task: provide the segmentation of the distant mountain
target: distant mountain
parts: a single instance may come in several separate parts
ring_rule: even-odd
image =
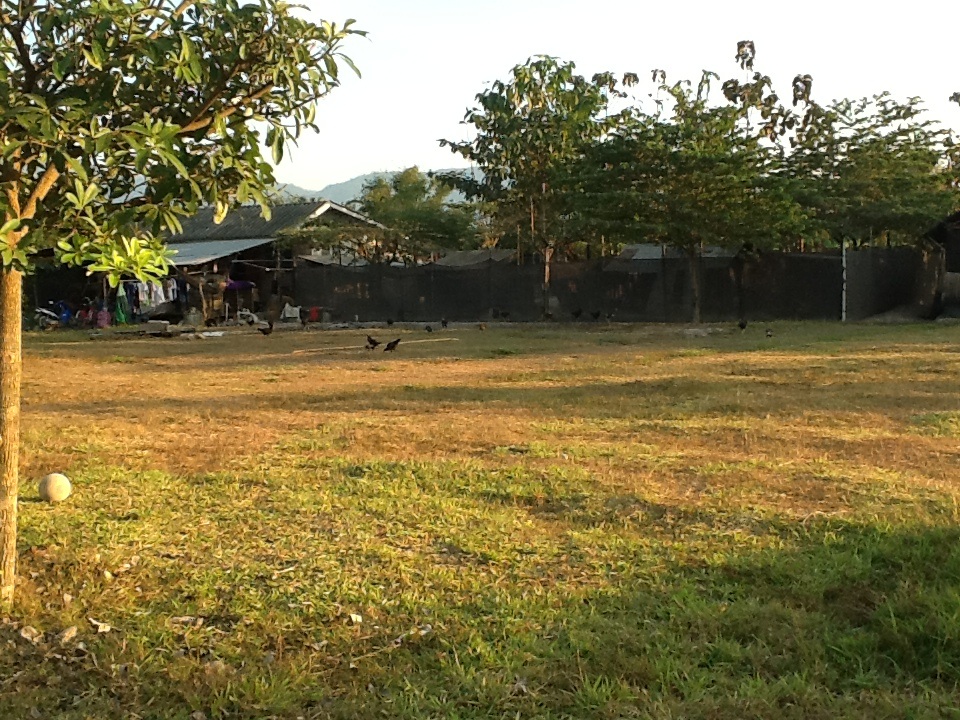
[[[319,195],[335,202],[343,204],[358,198],[361,194],[365,184],[372,182],[381,177],[388,178],[395,174],[394,172],[375,172],[358,176],[342,182],[329,185],[319,191]]]
[[[311,200],[320,198],[322,195],[319,191],[302,188],[296,185],[278,183],[276,187],[278,196],[284,201],[290,201],[300,199],[304,199]]]
[[[320,190],[308,190],[292,184],[278,184],[279,197],[289,200],[301,198],[307,199],[324,198],[340,204],[345,204],[359,197],[365,185],[381,177],[389,178],[400,171],[384,171],[360,175],[345,181],[329,185]],[[427,172],[445,173],[452,172],[462,172],[463,168],[448,168],[433,171],[423,170]],[[458,193],[450,197],[453,202],[458,202],[464,198]]]

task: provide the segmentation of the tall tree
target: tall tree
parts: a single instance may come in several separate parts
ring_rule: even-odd
[[[521,212],[526,216],[526,227],[518,231],[518,243],[526,240],[530,248],[542,254],[545,262],[544,302],[549,294],[549,269],[558,238],[556,200],[553,184],[557,173],[564,164],[579,156],[590,142],[604,135],[617,121],[607,113],[611,97],[619,92],[613,76],[608,73],[597,74],[590,80],[576,73],[576,65],[547,56],[537,56],[512,69],[510,81],[495,81],[489,89],[476,96],[477,106],[467,111],[464,122],[475,128],[475,140],[464,142],[444,140],[440,142],[475,164],[483,173],[480,179],[469,179],[461,186],[474,196],[496,204],[498,214],[512,226]]]
[[[397,255],[419,256],[440,250],[473,248],[477,244],[477,234],[474,211],[471,205],[451,203],[450,199],[455,189],[450,182],[423,173],[416,167],[410,167],[388,178],[379,177],[366,184],[360,197],[355,203],[357,209],[387,227],[383,239],[385,248]]]
[[[477,224],[477,210],[475,204],[451,201],[455,188],[449,180],[423,173],[415,166],[389,176],[379,176],[365,183],[360,197],[350,203],[352,207],[378,223],[380,227],[354,223],[326,223],[301,229],[295,234],[304,242],[333,251],[346,249],[349,254],[373,262],[394,261],[413,262],[439,251],[475,248],[480,241]]]
[[[705,245],[738,249],[748,243],[754,246],[770,245],[785,233],[794,232],[803,215],[785,192],[770,146],[762,141],[769,134],[764,123],[750,122],[750,113],[764,106],[770,96],[762,91],[763,77],[752,85],[754,96],[743,101],[710,103],[710,88],[717,75],[706,72],[696,86],[686,82],[668,84],[664,73],[654,72],[661,99],[653,113],[637,106],[621,118],[617,132],[595,144],[568,172],[563,192],[571,218],[580,225],[580,232],[627,242],[639,239],[663,244],[682,252],[689,260],[692,295],[692,320],[701,322],[700,254]]]
[[[807,208],[815,230],[838,246],[843,241],[858,245],[880,242],[913,244],[936,222],[955,210],[960,200],[957,190],[960,167],[960,148],[950,132],[927,118],[919,99],[897,100],[885,93],[867,99],[838,101],[824,107],[813,106],[818,122],[808,124],[797,133],[784,163],[795,196]]]
[[[21,359],[21,280],[39,250],[53,248],[58,261],[105,272],[114,284],[124,273],[147,279],[162,277],[169,267],[158,234],[180,229],[179,218],[211,203],[221,219],[233,203],[255,199],[266,209],[264,191],[273,184],[272,167],[260,154],[263,140],[279,162],[286,144],[314,124],[314,103],[339,84],[339,60],[353,66],[339,49],[353,30],[351,20],[341,26],[305,21],[280,0],[261,0],[248,4],[233,0],[66,0],[54,3],[35,0],[0,0],[0,208],[4,218],[0,233],[0,549],[0,606],[12,604],[15,580]]]

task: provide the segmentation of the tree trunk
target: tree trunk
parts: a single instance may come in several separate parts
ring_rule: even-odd
[[[22,274],[17,270],[0,271],[0,610],[9,610],[13,603],[17,554],[16,544],[20,427],[20,401],[22,360],[21,356],[22,304]]]
[[[696,324],[701,323],[701,287],[700,264],[700,257],[697,249],[691,249],[688,254],[690,266],[691,284],[693,307],[693,313],[692,322]]]
[[[548,317],[550,313],[550,306],[551,270],[551,266],[554,249],[552,246],[547,246],[544,250],[544,269],[543,292],[543,314]]]

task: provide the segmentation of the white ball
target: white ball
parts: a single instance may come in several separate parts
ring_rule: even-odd
[[[71,494],[72,488],[70,481],[65,475],[58,473],[52,473],[43,477],[40,481],[38,490],[40,498],[45,501],[53,503],[59,502],[64,500]]]

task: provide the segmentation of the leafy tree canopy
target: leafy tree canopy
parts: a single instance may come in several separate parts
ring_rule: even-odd
[[[476,96],[477,106],[466,111],[465,122],[475,127],[475,139],[467,142],[443,140],[442,144],[469,160],[483,172],[481,178],[464,177],[460,185],[470,196],[494,203],[495,214],[503,221],[505,231],[520,226],[519,218],[525,218],[522,238],[535,250],[552,247],[557,237],[554,181],[560,168],[581,154],[585,146],[616,125],[616,118],[607,114],[611,98],[622,94],[614,77],[608,73],[600,73],[589,79],[576,73],[576,65],[547,56],[537,56],[513,68],[508,82],[498,81]]]
[[[236,0],[115,0],[3,1],[0,17],[0,140],[0,204],[5,220],[0,232],[0,251],[5,266],[29,267],[38,250],[53,247],[62,263],[87,263],[115,279],[125,272],[154,278],[168,269],[157,234],[180,229],[179,218],[206,204],[215,205],[221,218],[232,203],[252,199],[267,207],[264,193],[273,183],[272,167],[260,154],[264,140],[278,162],[286,143],[314,124],[315,102],[339,83],[339,62],[351,63],[340,51],[341,43],[355,31],[350,20],[341,26],[325,22],[315,24],[298,17],[286,3],[275,0],[241,3]]]
[[[380,224],[379,228],[359,223],[324,224],[314,228],[305,228],[299,235],[313,240],[315,245],[333,250],[348,250],[350,254],[373,262],[392,261],[412,262],[443,250],[475,248],[480,241],[477,226],[478,212],[475,204],[450,201],[455,188],[449,180],[422,173],[415,165],[389,177],[377,177],[365,184],[360,197],[351,204],[353,208]]]
[[[818,121],[807,126],[795,138],[789,153],[784,154],[784,166],[791,183],[791,189],[811,220],[812,231],[836,244],[846,240],[858,244],[881,240],[888,243],[915,243],[929,227],[957,208],[960,152],[956,140],[948,130],[928,119],[918,97],[900,101],[884,93],[871,98],[838,101],[816,109]]]

